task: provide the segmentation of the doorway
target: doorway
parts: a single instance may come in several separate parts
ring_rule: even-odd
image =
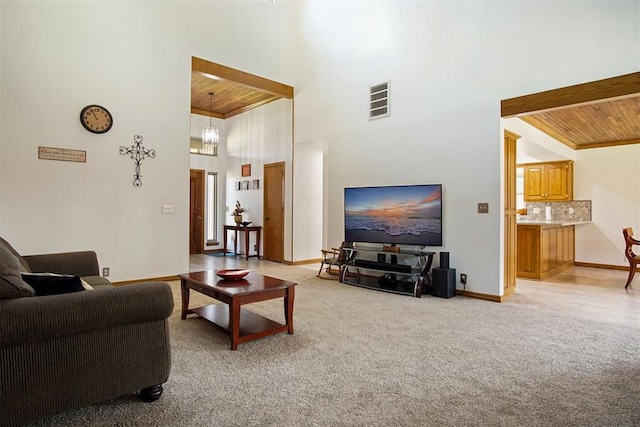
[[[190,169],[190,208],[189,231],[189,255],[203,253],[204,249],[204,223],[203,218],[205,201],[204,196],[205,170]]]
[[[575,150],[590,148],[599,148],[617,145],[638,143],[638,138],[621,138],[617,132],[624,127],[608,125],[604,127],[592,126],[596,137],[605,134],[615,135],[608,143],[596,140],[580,126],[576,131],[571,124],[584,122],[571,119],[574,115],[592,117],[588,115],[597,113],[596,118],[600,116],[599,109],[616,106],[616,111],[625,111],[624,102],[637,99],[640,95],[639,72],[625,75],[551,90],[504,100],[501,101],[501,118],[517,117],[563,144]],[[505,227],[503,244],[505,272],[503,298],[509,295],[506,291],[508,284],[506,271],[509,260],[517,255],[512,240],[516,232],[508,232],[505,217]],[[511,190],[507,187],[515,183],[506,175],[512,162],[506,154],[508,142],[505,131],[505,155],[503,165],[505,175],[503,199],[505,210],[509,209],[508,200]],[[575,261],[576,266],[589,266]],[[560,116],[551,113],[561,112],[564,119]],[[580,138],[578,132],[585,135]],[[616,122],[608,119],[607,123]],[[556,130],[563,129],[562,133]],[[563,128],[567,123],[567,129]]]
[[[284,197],[285,181],[285,163],[283,162],[264,164],[264,183],[263,204],[264,208],[263,213],[264,234],[263,247],[263,259],[282,263],[284,260],[284,209],[285,201]]]
[[[284,153],[293,152],[293,103],[294,87],[200,58],[191,57],[191,90],[192,138],[207,122],[211,124],[212,119],[225,120],[230,119],[222,128],[220,147],[213,156],[205,160],[202,149],[197,146],[191,149],[191,167],[225,171],[221,172],[218,215],[229,214],[221,209],[225,204],[229,205],[235,202],[236,198],[234,192],[248,187],[232,187],[230,182],[238,182],[238,177],[232,172],[231,165],[240,157],[229,150],[231,146],[236,148],[246,140],[254,140],[255,138],[243,138],[238,136],[256,131],[265,137],[265,142],[273,140],[275,144],[292,144],[284,148]],[[292,186],[290,181],[285,190],[284,175],[277,181],[273,179],[267,188],[267,175],[263,176],[261,184],[256,178],[253,189],[263,191],[263,219],[270,218],[263,222],[263,257],[280,262],[284,261],[285,237],[289,239],[293,231],[292,227],[285,227],[284,212],[286,199],[288,216],[292,215],[293,194],[290,194]],[[284,137],[280,127],[275,126],[265,131],[265,126],[258,127],[258,120],[251,121],[240,116],[254,109],[279,100],[290,100],[290,110],[286,119],[290,116],[291,130],[290,138]],[[259,164],[266,160],[282,160],[282,171],[286,162],[292,169],[293,159],[285,155],[273,158],[272,151],[263,149],[267,145],[260,142],[242,146],[242,159],[256,160]],[[198,232],[193,230],[195,224],[190,224],[190,250],[219,244],[208,239],[201,242],[191,242]],[[247,195],[248,203],[260,204],[258,191],[252,194],[243,191],[242,195]],[[273,211],[266,213],[267,205],[279,206],[281,212]],[[279,200],[267,196],[267,190],[279,195]],[[198,215],[193,212],[193,223],[198,222]],[[234,145],[229,144],[232,133]],[[278,118],[285,117],[285,113],[281,113]],[[255,131],[250,128],[254,124]],[[203,229],[205,223],[201,220]]]

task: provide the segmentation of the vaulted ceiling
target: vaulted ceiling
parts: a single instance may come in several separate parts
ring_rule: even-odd
[[[575,150],[640,143],[640,73],[633,73],[608,79],[523,96],[502,101],[502,117],[517,117]]]
[[[576,150],[609,146],[640,143],[640,72],[523,96],[502,101],[502,117],[517,117],[564,144]],[[191,96],[191,113],[225,119],[282,98],[292,99],[293,87],[194,57],[192,61]]]

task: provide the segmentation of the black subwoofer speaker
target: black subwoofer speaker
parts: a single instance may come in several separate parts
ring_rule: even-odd
[[[450,298],[456,296],[456,270],[447,268],[434,268],[432,271],[433,280],[432,291],[432,295],[437,297]]]
[[[444,269],[449,269],[449,252],[440,252],[439,268]]]

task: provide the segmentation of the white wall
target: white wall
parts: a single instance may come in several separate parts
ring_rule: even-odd
[[[324,166],[323,157],[323,149],[312,144],[299,143],[294,146],[294,192],[295,208],[293,213],[294,243],[294,261],[306,261],[320,258],[320,252],[319,248],[323,248],[323,227],[323,196],[324,192],[323,181]]]
[[[5,128],[4,127],[4,114],[2,114],[4,102],[3,103],[4,95],[4,85],[0,84],[0,159],[4,158],[5,156],[3,152],[2,135],[1,129]],[[1,227],[3,215],[3,200],[1,191],[3,187],[3,163],[4,162],[0,161],[0,234],[2,231],[2,227]],[[3,80],[3,73],[4,67],[0,66],[0,82],[4,81]],[[0,50],[2,45],[2,41],[4,34],[0,28]],[[0,24],[3,19],[3,9],[0,4]]]
[[[348,186],[388,184],[442,183],[444,194],[444,245],[441,249],[451,251],[451,266],[468,275],[467,290],[496,295],[502,294],[502,181],[502,138],[500,132],[500,100],[516,96],[637,71],[638,63],[638,2],[305,2],[300,9],[300,34],[296,78],[296,141],[321,140],[329,146],[327,157],[327,247],[343,240],[343,187]],[[370,122],[367,117],[368,86],[391,79],[391,117]],[[476,214],[477,202],[489,202],[490,214]]]
[[[625,266],[629,264],[624,255],[624,245],[622,229],[629,226],[633,227],[636,233],[640,232],[640,146],[636,145],[601,148],[577,151],[576,165],[574,175],[574,199],[579,200],[592,200],[592,224],[576,227],[576,261],[588,263]]]
[[[96,250],[102,267],[111,267],[111,279],[116,281],[178,274],[188,270],[188,172],[190,165],[187,143],[190,131],[190,86],[191,56],[197,56],[284,83],[292,83],[291,7],[284,4],[246,2],[95,2],[4,1],[0,3],[1,75],[0,185],[0,231],[22,254],[87,249]],[[89,134],[79,124],[79,111],[91,102],[106,106],[114,115],[114,127],[105,135]],[[157,150],[157,158],[142,161],[143,186],[138,189],[132,186],[133,161],[118,153],[119,146],[131,146],[134,134],[143,134],[145,146]],[[77,163],[37,160],[37,149],[39,145],[86,150],[87,163]],[[175,204],[175,215],[160,214],[162,203]]]
[[[143,11],[129,4],[109,6],[104,3],[9,3],[2,3],[2,102],[7,108],[3,109],[2,146],[2,194],[3,204],[2,233],[22,254],[90,249],[96,250],[102,267],[110,267],[113,280],[162,276],[185,271],[188,248],[184,228],[186,223],[188,154],[176,141],[188,139],[189,93],[176,86],[176,82],[189,82],[190,74],[184,55],[154,36]],[[103,105],[114,115],[114,125],[110,132],[101,136],[89,133],[79,124],[79,111],[92,102]],[[142,135],[144,147],[156,150],[157,158],[142,161],[142,187],[132,186],[134,167],[133,160],[118,153],[119,146],[132,146],[134,135]],[[45,146],[86,150],[87,163],[37,160],[37,146]],[[170,203],[176,206],[175,215],[162,215],[162,203]]]

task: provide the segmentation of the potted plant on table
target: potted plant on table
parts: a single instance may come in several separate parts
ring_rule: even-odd
[[[234,209],[231,214],[234,218],[235,223],[239,226],[242,222],[243,219],[242,214],[245,210],[241,205],[239,201],[237,201]]]

